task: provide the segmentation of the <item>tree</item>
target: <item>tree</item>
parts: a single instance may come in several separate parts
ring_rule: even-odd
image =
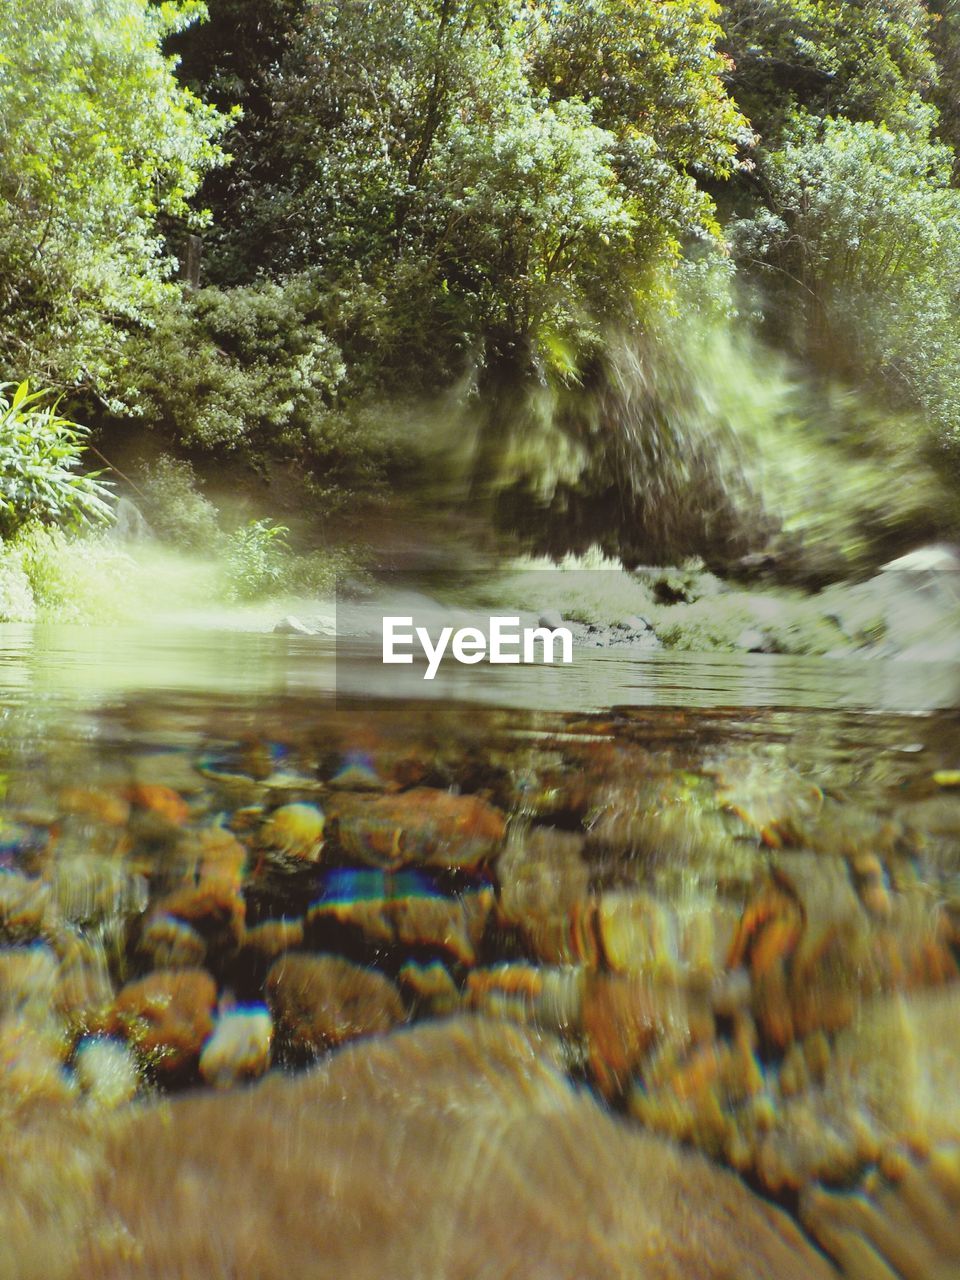
[[[929,42],[931,19],[923,0],[726,0],[720,13],[724,34],[720,44],[731,60],[727,81],[730,91],[771,150],[778,145],[783,129],[797,108],[822,116],[838,116],[886,123],[891,129],[913,129],[917,102],[930,96],[938,77]]]
[[[162,39],[203,14],[195,0],[45,0],[0,0],[0,362],[61,385],[82,381],[110,391],[122,350],[123,330],[159,298],[175,265],[161,233],[161,219],[192,223],[203,220],[189,205],[204,172],[224,158],[217,144],[228,120],[177,82],[172,61],[161,50]]]
[[[597,23],[619,22],[610,50],[623,90],[604,97],[605,72],[574,74],[579,35],[573,6],[530,7],[507,0],[311,1],[285,54],[273,87],[274,119],[258,142],[261,157],[240,218],[243,257],[275,275],[311,270],[340,304],[331,312],[334,334],[355,373],[368,377],[373,367],[408,386],[414,369],[425,386],[446,382],[478,358],[486,367],[507,363],[576,366],[579,352],[597,345],[604,324],[631,322],[650,276],[677,258],[689,238],[718,235],[711,202],[698,187],[695,174],[729,172],[744,123],[722,92],[709,2],[698,0],[597,5]]]
[[[741,261],[767,280],[770,315],[777,319],[782,338],[822,370],[867,385],[886,385],[889,395],[924,409],[946,437],[960,441],[960,221],[960,192],[950,185],[954,154],[944,144],[877,124],[799,114],[790,122],[782,149],[762,155],[759,175],[765,206],[733,229]],[[935,118],[930,110],[926,121],[931,129]]]

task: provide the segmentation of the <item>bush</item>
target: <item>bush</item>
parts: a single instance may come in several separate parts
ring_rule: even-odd
[[[35,617],[63,622],[100,622],[117,620],[123,616],[134,569],[133,562],[108,539],[98,535],[72,536],[60,529],[31,525],[20,531],[14,539],[0,546],[0,621],[32,621]]]
[[[108,487],[93,474],[83,474],[80,470],[86,430],[58,414],[58,402],[44,404],[45,391],[30,393],[28,382],[18,385],[0,383],[0,536],[8,537],[29,521],[60,524],[69,527],[106,522],[111,516]]]
[[[303,455],[309,425],[327,409],[345,371],[337,347],[326,337],[319,314],[320,298],[305,277],[281,285],[271,283],[232,289],[203,288],[156,313],[152,329],[144,330],[128,344],[126,400],[137,405],[146,425],[166,433],[176,443],[192,450]]]
[[[163,455],[144,468],[141,486],[141,507],[153,533],[162,541],[188,550],[211,551],[222,537],[218,524],[218,511],[215,505],[199,491],[193,468],[189,462]]]
[[[287,527],[267,519],[253,520],[234,531],[226,541],[223,559],[223,592],[229,601],[238,601],[283,594],[320,595],[332,593],[338,575],[361,572],[361,556],[357,551],[343,548],[331,548],[303,554],[295,552],[289,543]]]

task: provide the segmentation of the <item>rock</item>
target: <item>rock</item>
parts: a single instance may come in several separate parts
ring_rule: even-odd
[[[321,902],[310,908],[307,915],[307,927],[322,944],[332,925],[354,930],[370,945],[440,952],[459,964],[473,965],[477,958],[477,950],[494,903],[493,889],[489,888],[452,897],[437,894],[345,901]]]
[[[58,975],[58,960],[52,950],[43,944],[0,951],[0,1018],[12,1015],[21,1016],[34,1025],[40,1025],[46,1020],[52,1003]]]
[[[75,1095],[75,1084],[63,1068],[64,1042],[56,1027],[50,1022],[39,1028],[22,1015],[0,1019],[0,1123],[15,1114],[19,1123],[26,1113],[36,1108],[60,1107],[72,1101]]]
[[[69,939],[62,958],[53,999],[54,1008],[65,1019],[74,1035],[83,1035],[101,1031],[108,1025],[114,994],[104,942],[92,934]]]
[[[912,1158],[905,1153],[887,1163],[880,1176],[869,1177],[865,1185],[852,1191],[828,1192],[817,1186],[806,1191],[801,1202],[801,1220],[826,1251],[838,1261],[847,1280],[883,1280],[894,1276],[904,1280],[955,1280],[960,1274],[960,1236],[956,1230],[960,1213],[960,1144],[941,1144],[926,1158]]]
[[[405,1011],[397,989],[386,977],[336,956],[300,953],[282,955],[272,966],[267,976],[267,999],[279,1028],[282,1044],[295,1054],[315,1056],[330,1048],[358,1037],[382,1033],[405,1019]]]
[[[53,899],[62,917],[69,922],[97,925],[111,922],[118,927],[126,917],[138,915],[144,911],[148,900],[148,887],[144,877],[130,871],[123,861],[90,853],[86,854],[77,853],[57,857],[51,865],[48,876]]]
[[[261,962],[271,961],[284,952],[298,948],[302,945],[304,938],[304,921],[300,919],[291,920],[281,919],[269,919],[246,930],[244,941],[244,951]]]
[[[167,971],[157,971],[143,979],[129,983],[118,993],[112,1010],[111,1029],[124,1035],[143,1060],[161,1076],[176,1076],[192,1068],[199,1058],[203,1045],[213,1028],[213,1012],[217,998],[216,983],[206,970],[182,969]]]
[[[57,1225],[57,1280],[119,1280],[135,1271],[139,1280],[195,1275],[250,1280],[457,1280],[521,1275],[527,1280],[575,1276],[580,1280],[729,1280],[837,1280],[833,1268],[804,1238],[789,1217],[701,1157],[630,1127],[568,1084],[554,1063],[552,1043],[521,1029],[470,1017],[424,1026],[344,1049],[318,1069],[291,1079],[274,1075],[240,1095],[196,1094],[118,1113],[110,1130],[97,1141],[68,1129],[62,1162],[52,1161],[42,1197],[27,1198],[25,1187],[54,1147],[49,1130],[38,1131],[22,1156],[18,1147],[0,1191],[0,1221],[9,1273],[25,1280],[50,1276],[45,1243]]]
[[[243,885],[248,857],[248,851],[232,832],[219,825],[215,825],[191,832],[188,839],[180,846],[180,851],[186,862],[188,879],[192,882],[210,880],[231,881],[238,892]]]
[[[337,797],[338,839],[343,851],[366,865],[394,868],[409,864],[446,867],[472,867],[493,857],[502,841],[506,828],[503,814],[484,800],[472,795],[459,795],[429,787],[419,787],[402,793],[368,799],[357,796]]]
[[[784,1186],[802,1187],[819,1178],[837,1182],[906,1145],[917,1151],[929,1150],[936,1142],[960,1141],[960,1103],[955,1086],[960,1070],[960,988],[947,987],[940,990],[914,993],[909,997],[882,996],[863,1004],[854,1023],[837,1037],[824,1071],[822,1083],[781,1099],[764,1131],[753,1136],[755,1167],[760,1179],[774,1191]]]
[[[538,626],[547,628],[551,630],[555,630],[566,625],[562,615],[559,610],[546,610],[540,613],[538,621]]]
[[[305,624],[294,615],[287,615],[274,626],[274,634],[314,636],[317,632]]]
[[[651,629],[651,624],[646,618],[636,615],[628,615],[618,624],[620,629],[631,632],[638,632],[642,633]]]
[[[75,1054],[74,1070],[77,1081],[85,1095],[94,1103],[106,1109],[113,1109],[128,1102],[136,1095],[139,1085],[139,1074],[136,1061],[129,1047],[120,1041],[104,1037],[91,1037],[81,1041]]]
[[[882,565],[880,571],[887,573],[905,572],[912,573],[945,572],[960,572],[960,554],[956,547],[946,544],[929,544],[899,557]]]
[[[197,931],[185,921],[160,913],[153,916],[143,931],[140,942],[140,950],[149,957],[154,969],[174,969],[199,968],[206,958],[207,944]]]
[[[319,859],[323,844],[325,816],[319,806],[305,803],[291,803],[277,808],[265,820],[260,830],[259,841],[262,847],[297,861],[315,862]]]
[[[553,1033],[579,1037],[583,1030],[583,1014],[586,974],[583,969],[571,965],[549,967],[512,963],[474,970],[468,975],[465,996],[466,1006],[488,1016],[522,1022]]]
[[[458,990],[449,972],[441,962],[436,961],[428,965],[421,965],[414,962],[407,962],[400,968],[397,979],[401,988],[416,1005],[427,1009],[436,1016],[448,1015],[459,1007],[460,997]]]
[[[90,819],[108,826],[122,827],[126,825],[130,816],[130,805],[124,797],[112,791],[91,788],[69,787],[61,790],[57,798],[58,808],[61,813]]]
[[[589,974],[583,1000],[583,1023],[592,1074],[601,1092],[608,1097],[614,1097],[626,1089],[632,1077],[654,1045],[668,1037],[672,1043],[687,1045],[693,1033],[688,1007],[682,993],[673,988],[652,983],[642,978],[624,975]],[[705,1021],[700,1034],[710,1035],[709,1023]]]
[[[217,1087],[228,1087],[242,1080],[254,1079],[264,1074],[270,1065],[273,1028],[269,1010],[263,1006],[245,1006],[227,1010],[220,1015],[200,1057],[200,1073],[207,1082]]]
[[[162,920],[171,918],[189,925],[208,947],[215,951],[234,952],[243,940],[245,927],[245,903],[235,879],[227,877],[201,880],[197,885],[179,889],[158,900],[148,923],[147,936],[152,925],[157,924],[163,932]],[[183,954],[190,948],[185,935],[181,934]],[[167,932],[168,940],[174,941]]]
[[[577,958],[572,953],[571,932],[576,935],[576,924],[569,924],[574,914],[588,899],[590,870],[583,856],[584,837],[544,827],[534,827],[510,839],[497,861],[497,873],[500,886],[499,911],[503,922],[522,931],[535,954],[547,963],[560,963]]]
[[[179,792],[167,785],[158,783],[136,782],[129,788],[128,797],[135,813],[139,814],[141,821],[139,827],[144,828],[143,818],[148,814],[151,821],[149,827],[151,835],[155,830],[162,834],[169,828],[178,828],[183,826],[189,816],[189,807]]]
[[[737,649],[750,653],[769,653],[774,652],[772,641],[765,633],[756,628],[746,628],[738,636],[735,643]]]
[[[0,874],[0,939],[12,943],[33,941],[44,935],[56,920],[56,910],[51,898],[49,886],[37,879],[29,878],[15,871],[2,870]]]

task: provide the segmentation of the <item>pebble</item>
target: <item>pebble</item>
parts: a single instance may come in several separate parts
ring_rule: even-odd
[[[282,1031],[283,1042],[296,1054],[316,1055],[327,1049],[358,1037],[384,1032],[405,1019],[404,1007],[397,988],[383,975],[333,955],[295,953],[282,956],[272,965],[267,977],[267,1000]]]
[[[129,1047],[120,1040],[103,1037],[92,1037],[81,1040],[74,1058],[74,1073],[81,1090],[97,1105],[106,1109],[113,1109],[131,1100],[137,1092],[139,1085],[139,1073],[136,1060]]]
[[[269,1010],[263,1005],[238,1007],[221,1013],[200,1057],[200,1073],[206,1082],[218,1088],[228,1087],[242,1080],[252,1079],[263,1075],[270,1065],[273,1027]]]
[[[209,973],[198,968],[155,972],[122,988],[115,1000],[112,1013],[112,1029],[123,1034],[144,1061],[162,1076],[177,1075],[196,1064],[203,1045],[213,1029],[213,1012],[217,997],[216,985]]]

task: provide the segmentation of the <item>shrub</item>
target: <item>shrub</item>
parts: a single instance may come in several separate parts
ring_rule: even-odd
[[[153,533],[162,541],[190,550],[210,551],[222,537],[218,524],[218,511],[215,505],[199,491],[194,470],[189,462],[163,455],[144,468],[141,490],[141,507]]]
[[[87,523],[105,523],[111,516],[108,487],[94,473],[84,474],[80,470],[86,434],[84,428],[60,416],[57,402],[44,404],[45,391],[30,393],[28,383],[24,382],[14,388],[12,384],[0,384],[0,535],[9,536],[30,520],[75,527]],[[13,387],[12,395],[5,394]]]
[[[128,344],[126,400],[137,405],[145,422],[188,449],[302,455],[308,425],[327,408],[344,374],[339,352],[323,331],[319,313],[320,299],[307,280],[298,278],[284,285],[270,283],[231,289],[203,288],[156,313],[152,328],[143,331]]]

